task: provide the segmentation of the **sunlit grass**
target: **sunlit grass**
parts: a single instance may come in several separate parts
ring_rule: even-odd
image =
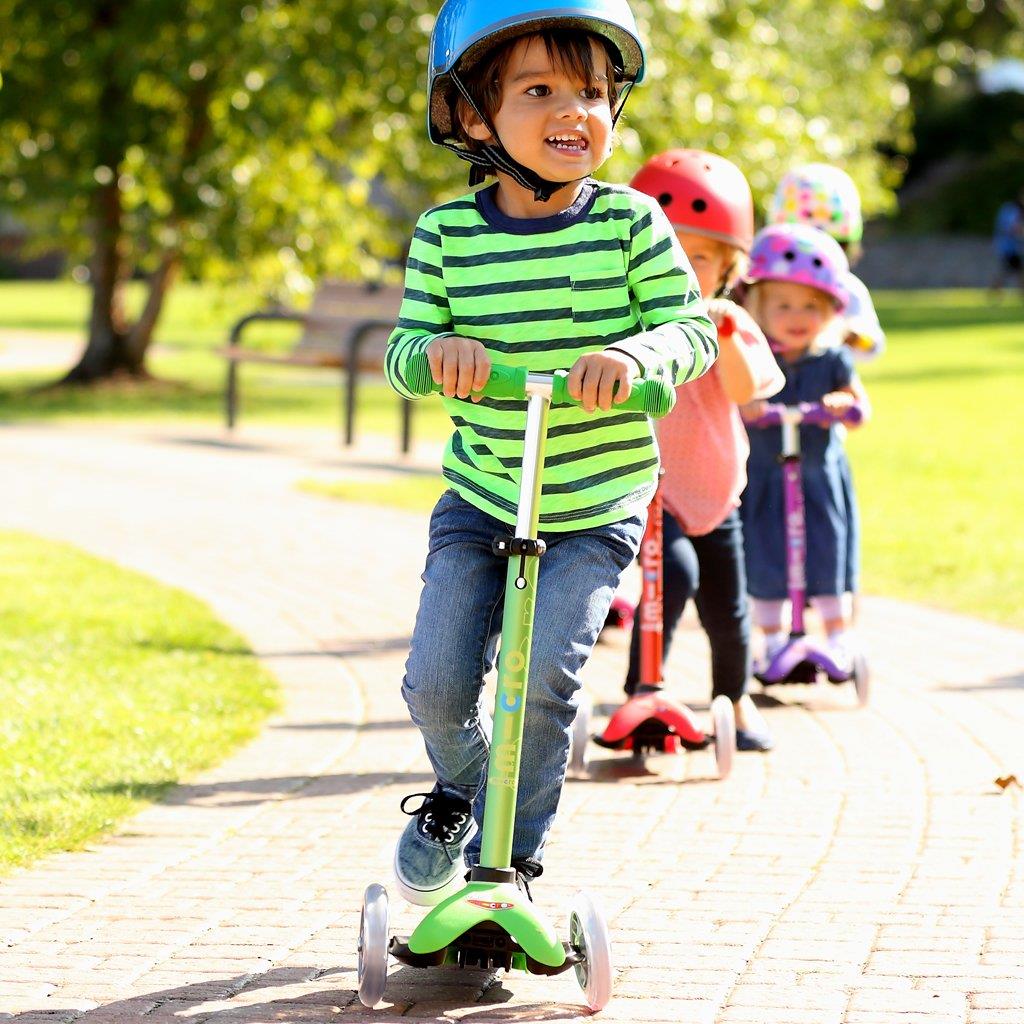
[[[850,447],[863,521],[865,590],[954,609],[1024,627],[1024,537],[1021,530],[1024,489],[1020,466],[1024,424],[1019,412],[1024,385],[1024,306],[1014,299],[994,307],[977,291],[880,296],[879,311],[891,334],[887,355],[862,371],[874,408],[874,419],[866,429],[851,434]]]
[[[222,759],[235,747],[251,737],[277,703],[276,684],[235,633],[220,623],[202,603],[182,593],[66,546],[15,533],[0,532],[0,791],[0,873],[49,852],[77,848],[156,797],[186,775]]]

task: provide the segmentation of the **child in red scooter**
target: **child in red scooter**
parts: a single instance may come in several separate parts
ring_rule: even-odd
[[[706,377],[679,390],[675,411],[659,424],[658,432],[664,468],[664,647],[666,652],[688,600],[693,599],[711,646],[713,696],[727,695],[735,708],[737,750],[769,750],[774,742],[746,690],[750,667],[749,644],[750,629],[743,555],[743,535],[737,507],[744,484],[748,444],[737,406],[773,395],[783,385],[783,377],[760,328],[744,310],[724,297],[739,274],[754,235],[753,201],[748,183],[736,165],[712,153],[682,149],[655,156],[637,173],[631,185],[659,200],[695,270],[702,293],[719,328],[720,357]],[[625,690],[632,695],[639,679],[639,627],[634,626]]]

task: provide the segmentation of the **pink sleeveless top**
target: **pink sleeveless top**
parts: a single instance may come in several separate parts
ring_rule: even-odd
[[[721,381],[720,366],[716,363],[706,375],[677,388],[677,403],[672,413],[658,423],[658,437],[665,474],[661,485],[665,507],[676,519],[686,534],[697,536],[713,531],[738,504],[746,482],[746,464],[749,453],[747,435],[736,405],[729,398]],[[740,332],[741,341],[762,350],[767,367],[775,369],[776,363],[765,339],[744,330]]]

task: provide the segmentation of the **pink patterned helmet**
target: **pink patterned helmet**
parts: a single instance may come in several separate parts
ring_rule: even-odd
[[[812,163],[794,168],[785,174],[779,183],[768,207],[768,223],[805,223],[821,229],[842,244],[859,242],[863,235],[863,222],[860,198],[856,185],[846,172],[837,167],[822,163]]]
[[[831,297],[841,313],[847,307],[849,300],[846,282],[849,272],[849,265],[845,254],[837,242],[822,231],[804,224],[780,224],[765,228],[755,237],[750,256],[750,264],[745,279],[748,284],[767,281],[780,281],[805,285],[822,291]]]

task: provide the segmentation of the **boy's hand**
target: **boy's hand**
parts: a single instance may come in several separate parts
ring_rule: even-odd
[[[461,399],[472,397],[473,402],[479,402],[483,396],[471,393],[480,391],[488,381],[491,369],[491,360],[483,346],[478,340],[448,335],[434,340],[427,348],[426,353],[433,380],[443,386],[443,394],[449,398],[457,397]]]
[[[580,402],[585,411],[592,413],[598,408],[608,412],[614,405],[625,401],[630,395],[633,382],[639,374],[639,368],[635,360],[623,352],[607,351],[582,355],[572,367],[567,380],[567,389],[570,396]]]

